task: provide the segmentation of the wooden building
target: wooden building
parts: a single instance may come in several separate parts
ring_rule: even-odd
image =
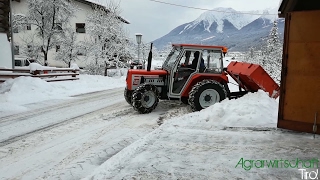
[[[320,134],[320,1],[314,0],[282,0],[279,9],[279,17],[285,18],[285,26],[284,43],[282,69],[281,80],[281,91],[279,103],[278,128],[282,128],[287,129],[304,132],[315,133]],[[317,124],[319,128],[315,128]]]

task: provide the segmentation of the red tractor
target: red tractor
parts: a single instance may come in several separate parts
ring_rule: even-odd
[[[249,92],[255,92],[261,89],[269,93],[270,97],[279,97],[279,86],[273,80],[259,65],[240,62],[231,62],[226,69],[223,65],[223,58],[227,52],[227,48],[223,46],[215,46],[188,44],[173,44],[172,49],[160,70],[150,70],[151,66],[151,49],[148,59],[148,65],[147,70],[133,69],[128,70],[126,81],[126,87],[124,92],[124,96],[127,102],[137,111],[141,113],[149,113],[156,108],[159,100],[179,100],[184,103],[190,105],[194,111],[198,111],[214,104],[228,98],[238,98]],[[230,75],[239,85],[239,92],[230,92],[228,85],[229,81],[227,75]]]

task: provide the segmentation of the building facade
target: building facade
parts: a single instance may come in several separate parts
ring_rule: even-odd
[[[75,16],[70,19],[70,24],[76,34],[76,41],[83,41],[89,36],[86,32],[86,21],[87,15],[93,12],[93,6],[100,5],[88,0],[74,0],[73,2],[78,9],[75,13]],[[30,25],[26,25],[24,31],[20,31],[16,29],[13,30],[14,53],[15,57],[23,58],[27,58],[29,57],[21,50],[31,48],[32,43],[26,42],[26,39],[31,38],[35,31],[36,26]],[[27,0],[12,0],[12,4],[11,6],[13,14],[19,14],[23,15],[28,13],[28,7]],[[55,58],[56,53],[59,51],[60,47],[61,46],[57,45],[55,47],[49,50],[48,55],[48,60],[49,66],[62,67],[67,67],[68,65],[61,61],[56,61]],[[79,67],[84,67],[86,58],[87,58],[83,52],[78,52],[78,58],[77,63]],[[129,22],[121,17],[118,18],[125,24],[129,24]],[[39,60],[42,61],[44,60]]]

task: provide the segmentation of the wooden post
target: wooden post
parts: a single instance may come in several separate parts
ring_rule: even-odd
[[[76,77],[75,73],[76,75],[76,70],[71,71],[75,74],[73,75],[72,76],[72,77]]]
[[[40,74],[40,70],[36,70],[32,72],[33,75],[37,75]]]

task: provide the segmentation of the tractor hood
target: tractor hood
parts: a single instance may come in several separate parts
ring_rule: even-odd
[[[169,73],[165,70],[151,70],[149,71],[141,69],[129,69],[127,73],[126,82],[128,90],[132,90],[133,86],[137,85],[141,83],[141,79],[148,78],[152,78],[157,79],[161,77],[166,77],[168,74]],[[140,82],[137,82],[138,81]]]
[[[128,70],[127,76],[130,75],[166,75],[169,73],[165,70],[153,70],[149,71],[141,69],[132,69]]]

